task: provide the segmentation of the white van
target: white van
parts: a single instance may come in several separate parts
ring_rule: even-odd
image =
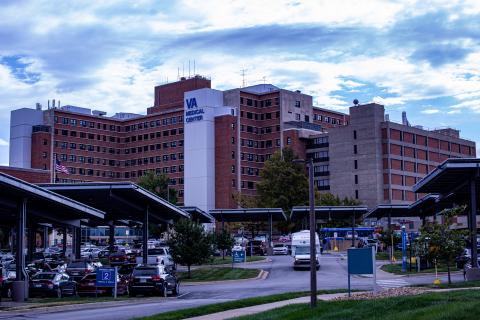
[[[291,242],[292,250],[292,256],[294,259],[294,264],[293,266],[294,270],[301,269],[310,269],[310,230],[304,230],[299,232],[292,234],[292,244]],[[320,244],[319,237],[317,233],[315,234],[316,262],[316,270],[319,270],[320,266],[319,262]]]

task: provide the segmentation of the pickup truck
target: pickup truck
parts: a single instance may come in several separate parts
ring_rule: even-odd
[[[148,249],[147,264],[150,265],[163,265],[174,269],[174,263],[166,248],[160,247],[161,248],[156,248]],[[141,256],[137,256],[136,260],[137,264],[143,264],[143,257]]]

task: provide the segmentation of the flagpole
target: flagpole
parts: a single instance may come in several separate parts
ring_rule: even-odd
[[[55,155],[54,159],[53,172],[53,176],[54,180],[53,182],[55,185],[56,181],[56,174],[57,176],[56,171],[57,173],[56,167],[57,159],[57,155]]]

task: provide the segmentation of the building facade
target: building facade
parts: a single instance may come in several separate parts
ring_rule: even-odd
[[[80,107],[55,105],[47,110],[25,108],[11,111],[10,166],[52,172],[55,157],[68,168],[70,174],[56,173],[55,180],[63,182],[110,181],[135,181],[148,171],[168,174],[171,187],[177,189],[180,204],[197,206],[203,210],[237,207],[236,194],[254,196],[264,163],[277,151],[289,146],[301,158],[314,158],[315,184],[319,190],[358,199],[368,206],[384,203],[411,202],[417,198],[411,191],[412,185],[447,157],[475,156],[475,143],[459,138],[458,130],[448,129],[431,131],[385,120],[384,106],[373,104],[350,107],[349,114],[313,107],[311,96],[298,91],[285,90],[269,84],[264,84],[223,91],[212,89],[210,80],[199,76],[155,87],[155,98],[153,106],[147,109],[146,115],[122,113],[109,117],[103,112]]]

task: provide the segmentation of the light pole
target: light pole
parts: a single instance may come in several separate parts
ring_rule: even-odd
[[[309,217],[310,239],[310,300],[310,304],[311,308],[316,307],[317,301],[317,294],[316,253],[316,225],[315,208],[314,185],[314,175],[313,158],[307,159],[309,160],[297,159],[292,162],[299,163],[303,163],[307,165],[309,174],[308,173],[309,183]]]

